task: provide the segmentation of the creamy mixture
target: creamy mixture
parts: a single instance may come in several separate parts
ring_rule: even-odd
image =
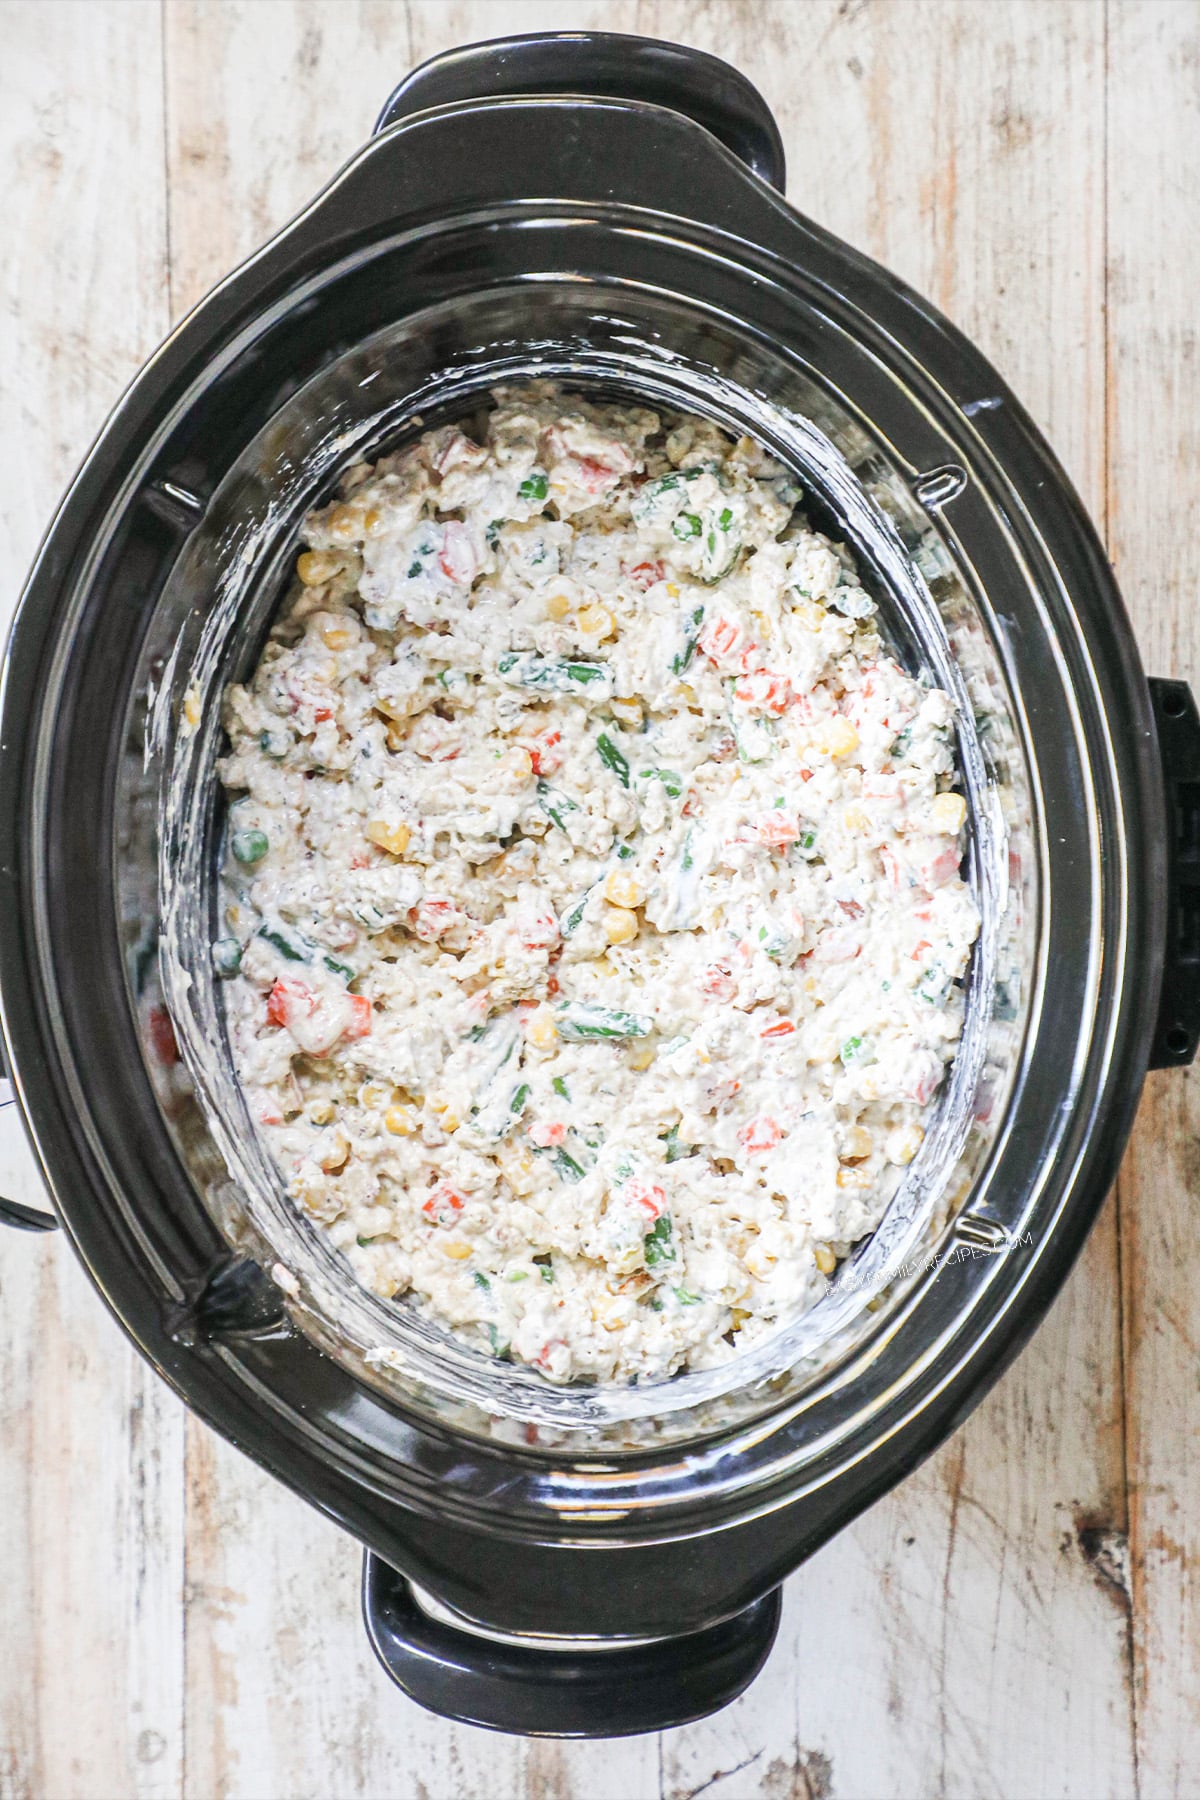
[[[733,442],[707,421],[585,401],[544,386],[498,392],[492,411],[346,475],[339,500],[307,518],[296,582],[249,684],[228,690],[222,779],[230,798],[222,935],[214,946],[240,1082],[293,1197],[378,1295],[409,1296],[439,1322],[554,1379],[649,1380],[723,1361],[820,1298],[840,1256],[875,1226],[922,1139],[922,1124],[961,1033],[963,977],[979,918],[959,872],[965,803],[954,787],[951,699],[905,674],[882,645],[849,554],[805,524],[790,475],[750,439]]]

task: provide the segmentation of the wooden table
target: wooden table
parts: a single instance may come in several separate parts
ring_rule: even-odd
[[[0,1232],[0,1800],[209,1797],[599,1800],[916,1796],[1153,1796],[1200,1793],[1200,1350],[1196,1078],[1151,1076],[1124,1171],[1076,1271],[1032,1345],[967,1424],[925,1468],[792,1577],[777,1651],[752,1691],[716,1719],[654,1738],[585,1746],[506,1739],[440,1722],[407,1703],[376,1668],[358,1623],[357,1547],[198,1424],[125,1344],[62,1242]],[[1046,429],[1106,537],[1151,671],[1196,678],[1200,550],[1200,7],[1195,0],[610,0],[483,0],[257,0],[233,5],[150,0],[5,0],[0,6],[0,160],[5,223],[0,324],[1,526],[7,609],[59,493],[118,392],[178,316],[316,191],[366,135],[386,91],[412,64],[451,44],[535,27],[607,27],[690,41],[729,57],[760,86],[785,133],[794,203],[905,276],[979,341]]]

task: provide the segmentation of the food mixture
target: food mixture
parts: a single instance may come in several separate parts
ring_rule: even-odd
[[[842,1255],[880,1222],[961,1036],[963,978],[979,918],[959,871],[966,804],[955,788],[951,698],[906,674],[884,648],[849,553],[806,524],[790,474],[749,438],[734,442],[708,421],[583,400],[544,385],[498,392],[491,411],[346,474],[339,499],[306,519],[297,578],[249,684],[228,689],[222,779],[230,799],[220,938],[214,945],[239,1080],[293,1197],[377,1295],[410,1296],[432,1318],[494,1353],[534,1365],[553,1380],[646,1381],[724,1361],[818,1300]]]

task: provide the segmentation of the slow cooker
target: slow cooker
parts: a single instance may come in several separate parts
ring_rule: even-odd
[[[1147,681],[1103,551],[1067,479],[1026,414],[982,356],[919,296],[786,205],[780,136],[760,96],[730,67],[684,47],[606,34],[556,34],[475,46],[426,63],[390,96],[371,140],[300,216],[213,292],[159,349],[117,406],[60,506],[20,601],[4,664],[0,772],[0,1001],[10,1077],[54,1205],[54,1218],[5,1202],[10,1224],[62,1227],[124,1331],[199,1416],[363,1542],[365,1624],[384,1667],[411,1696],[444,1715],[511,1731],[591,1736],[643,1731],[699,1717],[741,1692],[770,1652],[783,1576],[917,1464],[959,1423],[1027,1338],[1066,1275],[1113,1176],[1147,1067],[1189,1062],[1200,1030],[1200,720],[1184,684]],[[723,1367],[644,1387],[562,1387],[463,1347],[409,1310],[368,1295],[285,1199],[248,1123],[232,1074],[208,956],[222,815],[214,776],[221,686],[253,667],[305,511],[325,498],[344,466],[475,408],[495,384],[534,376],[708,415],[765,443],[797,473],[811,517],[852,546],[898,656],[953,690],[970,824],[967,866],[984,923],[967,982],[964,1041],[927,1138],[878,1231],[843,1264],[817,1308]]]

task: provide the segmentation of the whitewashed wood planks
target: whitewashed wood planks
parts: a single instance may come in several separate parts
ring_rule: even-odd
[[[1196,229],[1200,204],[1200,8],[1193,4],[1119,5],[1111,8],[1108,35],[1109,422],[1108,508],[1112,554],[1148,667],[1154,673],[1196,680],[1200,667],[1200,528],[1200,307],[1197,302]],[[1131,1558],[1135,1630],[1137,1751],[1143,1794],[1192,1794],[1200,1791],[1200,1367],[1200,1237],[1196,1231],[1200,1193],[1200,1086],[1195,1071],[1151,1075],[1120,1183]]]
[[[122,1339],[63,1241],[0,1230],[0,1794],[7,1800],[100,1795],[176,1796],[182,1771],[182,1407]],[[5,569],[4,620],[58,496],[112,401],[167,328],[160,37],[158,11],[140,6],[72,4],[38,9],[7,4],[0,11],[0,141],[6,244],[0,283],[0,545]],[[14,1197],[36,1204],[41,1194],[29,1181]]]
[[[60,1246],[1,1236],[0,1640],[39,1648],[0,1677],[0,1800],[47,1795],[520,1797],[566,1800],[679,1796],[1134,1794],[1195,1792],[1200,1746],[1188,1516],[1197,1488],[1190,1407],[1196,1384],[1187,1186],[1196,1182],[1184,1083],[1157,1077],[1122,1184],[1123,1259],[1110,1205],[1062,1299],[1027,1353],[948,1447],[790,1581],[779,1647],[759,1684],[718,1719],[655,1739],[605,1745],[525,1744],[434,1721],[406,1702],[375,1668],[358,1626],[356,1548],[194,1421],[187,1424],[186,1476],[179,1408],[125,1348]],[[35,7],[9,2],[1,67],[0,167],[42,170],[45,90],[72,116],[59,164],[28,189],[30,212],[0,329],[38,403],[3,415],[8,469],[0,513],[10,567],[23,567],[56,493],[116,389],[165,327],[166,242],[175,316],[304,202],[364,137],[384,95],[412,63],[449,45],[514,30],[605,25],[694,42],[731,58],[761,87],[784,127],[794,203],[908,277],[980,341],[1050,435],[1098,520],[1111,515],[1114,550],[1152,667],[1189,674],[1195,434],[1194,262],[1181,247],[1194,217],[1198,8],[1041,0],[723,3],[283,0]],[[96,1510],[79,1522],[77,1469],[86,1466]],[[1123,1275],[1127,1324],[1123,1393],[1118,1278]],[[1133,1607],[1122,1561],[1127,1527],[1134,1549]],[[73,257],[66,281],[44,281],[53,257]]]

